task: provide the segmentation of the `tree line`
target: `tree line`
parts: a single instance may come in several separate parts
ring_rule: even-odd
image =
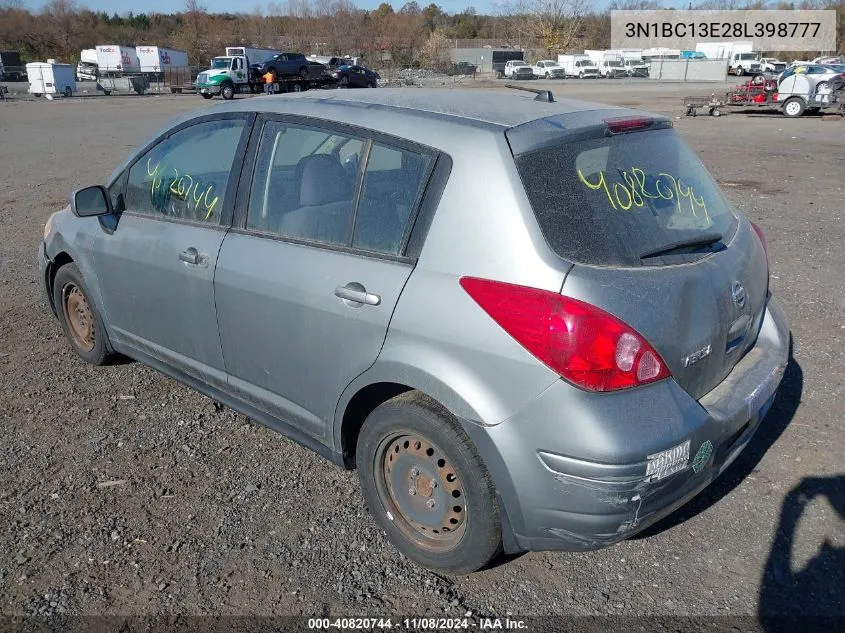
[[[607,48],[610,43],[610,9],[640,9],[661,8],[661,3],[653,0],[617,0],[607,10],[597,11],[589,0],[520,0],[502,6],[496,15],[480,15],[472,6],[459,13],[449,13],[435,3],[422,6],[415,0],[410,0],[397,9],[385,2],[373,10],[358,9],[351,0],[287,0],[282,4],[273,2],[251,13],[210,13],[196,0],[186,0],[183,10],[172,14],[150,13],[111,14],[92,11],[71,0],[51,0],[36,12],[23,8],[22,0],[0,0],[0,50],[18,50],[27,62],[51,58],[75,64],[82,49],[106,44],[170,46],[187,52],[191,65],[204,65],[227,46],[245,45],[320,54],[351,54],[361,56],[375,67],[421,64],[436,67],[448,58],[448,48],[471,39],[532,49],[548,55],[591,48]],[[845,0],[804,0],[799,3],[726,0],[705,0],[689,4],[691,8],[831,8],[840,13],[838,39],[841,50],[845,41]]]

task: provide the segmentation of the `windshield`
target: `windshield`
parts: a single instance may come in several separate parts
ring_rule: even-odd
[[[643,253],[654,252],[673,244],[699,239],[703,236],[718,234],[727,242],[733,234],[736,220],[719,188],[700,161],[671,128],[607,136],[549,146],[517,155],[515,161],[529,200],[547,242],[558,255],[572,262],[594,265],[641,266]]]
[[[619,61],[608,61],[604,63],[608,66],[613,67],[621,67],[623,62]]]
[[[229,69],[231,62],[231,57],[217,57],[212,60],[212,69]]]
[[[741,54],[739,55],[739,59],[746,60],[755,60],[757,59],[757,55],[753,53],[747,53],[745,54]]]

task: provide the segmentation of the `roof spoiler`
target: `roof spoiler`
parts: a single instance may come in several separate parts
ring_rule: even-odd
[[[512,89],[520,90],[534,93],[537,96],[532,100],[550,103],[556,102],[555,101],[553,94],[550,90],[546,90],[530,88],[513,84],[505,84],[505,87]]]

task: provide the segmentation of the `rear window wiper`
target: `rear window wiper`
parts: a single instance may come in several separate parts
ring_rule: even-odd
[[[640,259],[646,259],[665,255],[669,255],[681,250],[693,247],[708,247],[720,242],[723,238],[722,234],[717,232],[710,232],[698,236],[677,241],[653,250],[647,251],[639,255]]]

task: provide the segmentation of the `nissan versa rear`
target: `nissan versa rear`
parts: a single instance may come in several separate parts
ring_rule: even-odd
[[[80,190],[48,223],[39,256],[45,292],[72,346],[83,359],[101,365],[119,354],[138,360],[295,439],[343,467],[357,468],[367,509],[400,551],[425,567],[455,574],[480,569],[501,551],[596,549],[622,540],[669,514],[713,481],[747,445],[773,401],[788,359],[788,322],[771,294],[765,241],[761,229],[733,211],[712,178],[665,118],[609,106],[505,93],[400,89],[353,93],[342,91],[243,100],[187,115],[145,144],[116,169],[107,186]]]

